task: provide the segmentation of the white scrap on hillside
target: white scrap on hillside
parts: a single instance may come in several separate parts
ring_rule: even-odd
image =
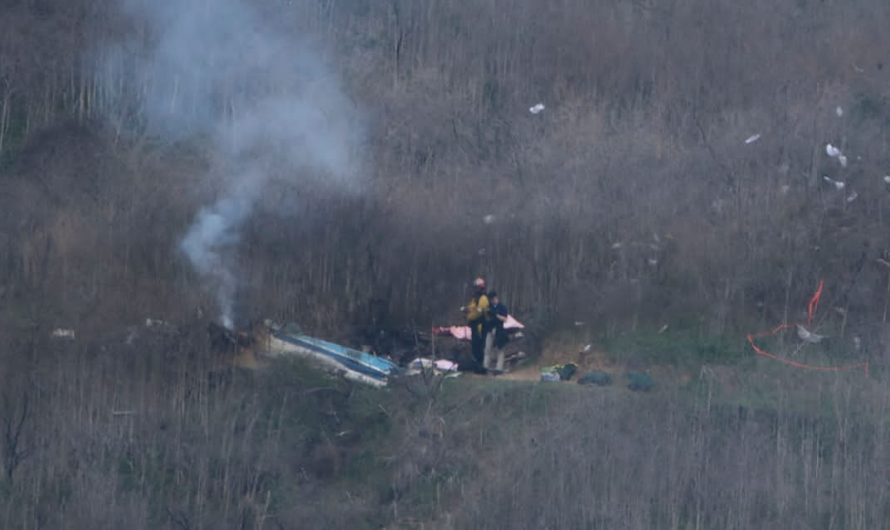
[[[844,112],[841,106],[837,106],[835,110],[837,117],[843,117],[844,113]]]
[[[547,107],[542,103],[537,103],[537,104],[529,108],[529,112],[533,114],[538,114],[543,111]]]
[[[846,202],[850,203],[854,201],[858,198],[858,194],[856,191],[852,191],[846,199]]]
[[[806,342],[815,344],[820,342],[828,337],[821,335],[812,332],[803,327],[801,324],[796,325],[798,337],[802,340]]]
[[[745,144],[751,144],[757,141],[761,138],[761,134],[757,133],[749,137],[745,140]]]
[[[834,185],[835,189],[839,191],[844,189],[845,187],[845,182],[841,181],[834,180],[827,176],[823,176],[823,180],[824,180],[828,183]]]
[[[485,224],[492,224],[495,220],[495,216],[492,214],[487,214],[489,215],[484,216],[483,220]]]
[[[55,338],[62,338],[74,340],[75,338],[75,330],[71,329],[58,328],[52,331],[51,336]]]
[[[826,146],[825,150],[827,155],[832,158],[836,158],[841,165],[844,169],[847,165],[847,157],[842,153],[840,149],[836,147],[829,143]]]
[[[888,184],[890,184],[890,175],[887,175],[883,177],[884,182]]]

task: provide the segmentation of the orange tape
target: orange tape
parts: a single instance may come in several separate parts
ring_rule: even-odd
[[[795,368],[826,372],[836,372],[863,369],[865,376],[869,377],[869,365],[868,361],[849,365],[839,366],[823,366],[807,364],[773,354],[757,346],[754,339],[770,336],[774,336],[787,329],[794,327],[794,324],[783,323],[769,331],[756,334],[747,334],[747,340],[756,354],[782,363]],[[816,291],[809,301],[807,308],[807,313],[808,317],[807,322],[808,326],[812,324],[823,290],[824,284],[824,280],[820,280],[819,284]]]
[[[824,280],[820,280],[817,289],[812,297],[808,303],[807,309],[808,321],[807,320],[808,326],[811,325],[820,300],[823,291],[824,285]]]
[[[836,372],[863,369],[866,377],[869,375],[869,365],[868,360],[862,363],[840,366],[823,366],[807,364],[778,356],[762,349],[757,346],[754,341],[755,336],[749,334],[747,338],[752,347],[757,354],[796,368],[820,371]]]

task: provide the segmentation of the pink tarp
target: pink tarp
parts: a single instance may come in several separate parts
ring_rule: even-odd
[[[525,326],[510,315],[508,315],[505,323],[504,324],[504,329],[525,329]]]
[[[449,335],[460,340],[471,340],[471,331],[469,326],[447,326],[433,328],[434,334],[442,336]],[[523,329],[526,327],[510,315],[509,314],[506,321],[504,324],[504,328],[509,330],[514,329]]]

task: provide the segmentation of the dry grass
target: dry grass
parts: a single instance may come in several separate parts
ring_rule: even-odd
[[[291,367],[244,375],[208,353],[202,323],[216,315],[215,303],[176,248],[197,210],[218,195],[207,175],[216,162],[203,137],[169,144],[146,135],[133,111],[146,88],[130,76],[88,68],[97,51],[135,28],[108,0],[50,0],[9,4],[0,18],[0,395],[1,528],[372,528],[415,526],[450,528],[882,528],[887,517],[887,395],[881,386],[843,377],[803,375],[773,365],[746,363],[696,385],[697,363],[738,360],[743,334],[797,318],[819,277],[829,282],[819,319],[837,352],[857,351],[881,376],[889,359],[887,249],[890,100],[887,95],[890,4],[882,0],[840,2],[681,0],[672,2],[503,0],[434,2],[251,2],[270,25],[314,36],[346,81],[346,90],[368,117],[369,192],[349,199],[321,185],[274,183],[245,229],[236,255],[242,320],[272,317],[337,337],[379,337],[380,330],[423,329],[457,320],[469,278],[485,273],[510,308],[540,336],[582,320],[593,324],[580,346],[600,338],[617,368],[638,362],[692,363],[694,376],[640,397],[625,390],[469,378],[437,390],[410,387],[370,396]],[[146,317],[170,320],[181,333],[144,337],[139,330]],[[852,156],[847,170],[823,155],[825,142],[838,143]],[[48,341],[54,327],[76,328],[73,344]],[[577,346],[566,344],[548,360],[574,359]],[[822,182],[822,175],[848,182],[843,194]],[[239,96],[220,89],[221,112]],[[581,366],[613,368],[595,354]],[[549,108],[535,117],[526,110],[539,100]],[[665,323],[676,336],[654,336]]]

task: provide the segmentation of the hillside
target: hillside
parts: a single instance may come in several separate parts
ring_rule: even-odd
[[[890,218],[890,32],[890,4],[879,0],[617,0],[451,0],[8,0],[0,3],[0,462],[0,519],[2,528],[880,528],[885,507],[883,382],[890,357]],[[382,392],[351,386],[296,364],[242,371],[208,341],[208,323],[243,330],[267,318],[297,324],[314,336],[392,354],[412,349],[432,327],[460,323],[474,277],[482,275],[529,330],[529,361],[509,378],[462,377],[433,388],[405,379]],[[611,389],[535,383],[541,366],[569,361],[617,375]],[[657,380],[653,394],[631,393],[620,382],[627,370],[650,371]],[[825,287],[815,311],[806,312],[818,284]],[[854,371],[824,372],[810,367],[855,366]],[[755,341],[782,362],[754,353]]]
[[[620,377],[608,388],[565,383],[538,383],[466,376],[454,379],[416,377],[396,380],[384,391],[329,378],[299,363],[281,360],[260,371],[226,368],[201,348],[201,337],[180,329],[155,330],[136,327],[103,344],[43,346],[31,361],[30,384],[4,389],[3,527],[126,528],[689,528],[881,527],[884,515],[887,386],[855,374],[810,374],[764,362],[727,368],[713,365],[681,380],[656,369],[657,387],[647,394],[629,391]],[[19,443],[10,450],[10,434]]]

